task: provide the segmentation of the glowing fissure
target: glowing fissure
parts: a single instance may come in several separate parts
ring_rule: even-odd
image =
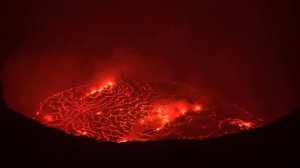
[[[188,89],[173,82],[160,81],[148,82],[137,81],[131,78],[122,76],[115,81],[108,80],[99,86],[87,85],[72,88],[49,97],[43,102],[36,114],[36,119],[45,125],[65,131],[67,133],[80,136],[85,136],[103,141],[112,141],[116,142],[137,141],[172,139],[200,139],[215,136],[220,136],[228,133],[232,133],[256,127],[259,120],[255,117],[244,111],[236,107],[232,106],[228,108],[220,107],[219,109],[206,107],[199,102]]]

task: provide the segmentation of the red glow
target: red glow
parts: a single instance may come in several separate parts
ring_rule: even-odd
[[[44,118],[45,122],[48,122],[46,123],[51,122],[53,121],[53,117],[50,115],[45,115]]]
[[[215,136],[220,136],[229,133],[234,133],[242,130],[246,130],[257,126],[258,120],[246,112],[236,107],[230,107],[212,108],[202,105],[189,89],[173,82],[162,81],[146,82],[139,81],[126,77],[122,77],[117,80],[107,80],[99,85],[85,85],[73,88],[56,94],[46,99],[41,105],[36,114],[36,119],[48,126],[57,128],[74,135],[90,137],[99,140],[120,142],[153,140],[166,139],[200,139]]]
[[[86,94],[88,95],[86,96],[94,94],[98,92],[100,92],[105,89],[113,85],[113,81],[112,80],[108,80],[105,82],[99,82],[101,83],[92,87],[91,88],[90,92]]]

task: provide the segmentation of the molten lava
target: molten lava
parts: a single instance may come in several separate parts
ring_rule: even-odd
[[[185,86],[172,82],[160,80],[149,82],[138,81],[131,78],[122,76],[115,81],[108,81],[99,86],[89,85],[84,85],[66,90],[49,97],[42,103],[36,114],[36,119],[45,125],[65,131],[67,133],[80,136],[85,136],[103,141],[111,141],[118,142],[156,140],[171,139],[200,139],[234,133],[244,130],[250,129],[258,126],[259,119],[242,110],[236,106],[221,106],[207,107],[200,103],[191,89]]]

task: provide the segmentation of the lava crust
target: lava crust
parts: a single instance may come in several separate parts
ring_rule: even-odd
[[[62,130],[70,134],[81,136],[86,136],[97,140],[118,142],[135,141],[160,140],[167,139],[200,139],[234,133],[256,127],[261,120],[236,106],[218,106],[208,107],[200,103],[196,96],[193,89],[173,82],[161,80],[153,81],[149,82],[139,81],[129,77],[121,76],[115,81],[106,81],[104,84],[96,86],[92,84],[83,85],[66,90],[49,97],[41,104],[39,109],[36,113],[35,119],[48,126]]]

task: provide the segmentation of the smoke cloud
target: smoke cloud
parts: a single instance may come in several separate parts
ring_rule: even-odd
[[[176,1],[155,2],[139,1],[89,2],[77,1],[72,3],[51,1],[47,2],[34,1],[30,2],[8,2],[4,5],[6,14],[5,23],[1,32],[2,37],[1,48],[1,79],[3,83],[5,99],[12,108],[28,116],[32,116],[42,100],[55,93],[75,86],[90,82],[96,82],[123,73],[136,76],[144,80],[150,80],[161,78],[175,81],[193,86],[202,94],[210,98],[216,98],[224,101],[241,105],[250,111],[266,118],[273,119],[282,115],[296,108],[300,101],[300,78],[297,68],[299,64],[297,40],[299,36],[298,11],[292,2],[271,2],[230,0],[225,2],[213,1],[198,1],[187,3]]]

